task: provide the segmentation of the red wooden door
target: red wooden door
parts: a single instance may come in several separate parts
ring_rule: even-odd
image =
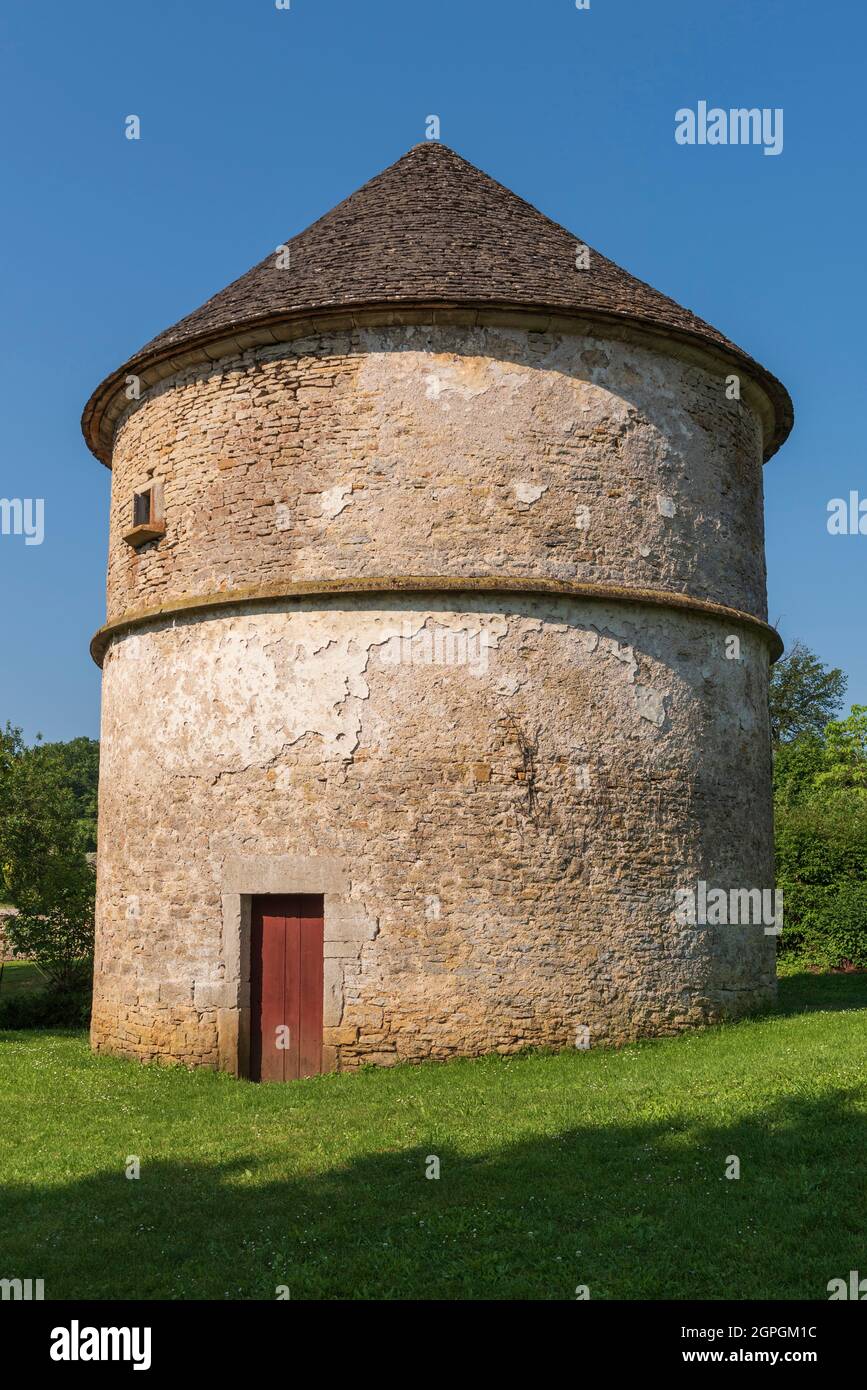
[[[318,1074],[322,1066],[324,927],[323,897],[318,895],[255,896],[252,903],[251,926],[251,1079],[265,1081],[281,1081]]]

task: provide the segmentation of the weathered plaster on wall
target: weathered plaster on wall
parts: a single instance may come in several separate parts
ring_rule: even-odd
[[[667,1032],[762,1003],[773,990],[773,942],[757,928],[685,928],[673,922],[673,890],[702,878],[720,885],[769,885],[773,874],[766,711],[767,652],[760,638],[743,632],[741,661],[726,660],[724,627],[715,621],[634,606],[513,597],[504,605],[479,596],[454,607],[420,607],[418,598],[312,600],[158,625],[114,642],[105,669],[97,978],[93,1037],[98,1048],[234,1067],[247,1001],[242,929],[244,897],[255,892],[322,891],[326,894],[326,1061],[333,1066],[518,1048],[532,1042],[572,1046],[578,1026],[589,1026],[593,1043]],[[487,666],[417,659],[412,643],[387,644],[430,629],[488,635]]]

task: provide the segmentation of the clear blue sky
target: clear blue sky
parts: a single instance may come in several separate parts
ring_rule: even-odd
[[[770,611],[787,641],[799,636],[850,676],[849,699],[867,703],[867,651],[863,622],[867,536],[830,537],[826,530],[826,502],[855,488],[867,498],[865,451],[865,16],[853,0],[726,0],[593,0],[587,13],[568,0],[297,0],[280,12],[271,0],[42,1],[3,8],[0,86],[3,161],[0,497],[45,498],[47,535],[41,547],[0,535],[3,636],[0,717],[54,739],[98,732],[99,679],[86,645],[103,618],[109,474],[86,450],[79,433],[80,410],[95,384],[146,340],[181,317],[423,138],[425,116],[439,114],[445,142],[631,271],[709,320],[780,376],[796,400],[796,432],[765,472]],[[674,142],[674,111],[704,100],[712,105],[784,108],[784,150],[777,158],[743,147],[680,147]],[[143,121],[139,143],[123,138],[129,113]]]

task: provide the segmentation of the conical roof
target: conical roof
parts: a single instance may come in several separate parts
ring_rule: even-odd
[[[146,345],[98,389],[86,408],[82,426],[96,456],[106,458],[106,431],[100,429],[105,405],[125,376],[235,332],[328,310],[393,305],[508,307],[602,319],[629,320],[687,341],[704,343],[737,360],[763,386],[773,405],[777,422],[766,455],[775,452],[792,427],[792,402],[781,383],[709,324],[590,248],[588,267],[576,269],[577,237],[438,141],[420,143],[289,242],[280,266],[274,247],[260,263]]]

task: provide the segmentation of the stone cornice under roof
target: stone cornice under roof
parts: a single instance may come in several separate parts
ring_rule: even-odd
[[[350,327],[359,314],[386,322],[388,310],[471,308],[504,311],[511,309],[543,318],[634,324],[682,344],[707,347],[719,359],[741,369],[764,392],[774,415],[766,432],[765,458],[776,452],[793,425],[790,396],[778,380],[710,325],[591,249],[588,269],[575,268],[577,237],[437,141],[417,145],[396,162],[287,243],[289,266],[280,269],[273,249],[262,262],[149,343],[101,384],[85,408],[82,426],[87,443],[96,456],[109,465],[114,424],[128,403],[122,395],[127,377],[135,374],[147,385],[195,360],[213,360],[233,350],[298,335],[279,331],[280,324],[314,332],[316,324],[344,310]]]

